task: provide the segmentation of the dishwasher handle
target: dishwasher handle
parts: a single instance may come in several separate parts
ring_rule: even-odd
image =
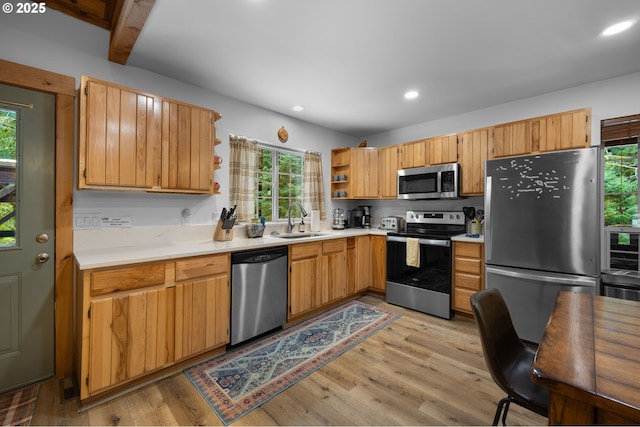
[[[283,257],[287,257],[288,253],[287,247],[280,247],[276,248],[260,249],[260,250],[232,253],[231,262],[233,264],[257,264],[270,262]]]

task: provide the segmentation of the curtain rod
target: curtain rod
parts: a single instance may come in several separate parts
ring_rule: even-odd
[[[312,154],[316,154],[322,156],[322,152],[316,152],[297,148],[293,148],[280,146],[264,141],[239,135],[229,134],[229,137],[240,138],[246,139],[246,140],[254,142],[260,145],[269,147],[274,148],[280,151],[286,151],[305,154],[308,153]]]

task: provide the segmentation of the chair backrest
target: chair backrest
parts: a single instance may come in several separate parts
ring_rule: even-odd
[[[513,325],[506,303],[497,289],[487,289],[474,293],[471,298],[471,303],[476,320],[478,324],[484,354],[488,368],[494,381],[507,393],[511,394],[511,384],[507,381],[505,374],[515,363],[525,349],[524,345],[518,336]]]

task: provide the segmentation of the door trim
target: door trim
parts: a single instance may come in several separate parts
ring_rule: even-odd
[[[56,155],[55,166],[55,233],[56,237],[55,254],[55,372],[56,378],[64,378],[73,374],[73,230],[73,208],[72,204],[73,190],[74,150],[74,126],[75,78],[23,65],[0,59],[0,83],[52,94],[56,96],[55,109],[55,151]]]

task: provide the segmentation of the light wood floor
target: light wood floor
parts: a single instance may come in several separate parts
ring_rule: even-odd
[[[505,396],[492,380],[485,366],[476,326],[473,320],[458,316],[449,321],[387,304],[380,297],[364,296],[363,301],[402,312],[403,316],[382,330],[237,421],[232,425],[487,425],[492,422],[497,402]],[[49,380],[42,383],[32,425],[223,425],[183,373],[173,376],[78,414],[76,400],[60,403],[60,390],[57,380]],[[546,425],[548,420],[512,404],[507,421],[511,425]]]

